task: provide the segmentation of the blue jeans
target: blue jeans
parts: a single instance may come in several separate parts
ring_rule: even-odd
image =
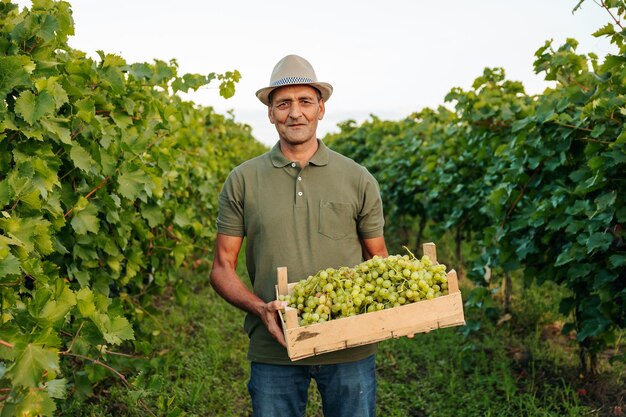
[[[375,417],[376,389],[375,364],[375,354],[360,361],[329,365],[272,365],[253,362],[251,366],[251,373],[248,389],[252,399],[253,417],[301,417],[305,415],[310,379],[314,378],[321,396],[325,417]]]

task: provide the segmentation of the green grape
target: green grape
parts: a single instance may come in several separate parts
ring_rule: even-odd
[[[422,300],[433,298],[448,294],[447,277],[445,273],[446,265],[433,265],[428,258],[417,259],[412,255],[392,255],[386,258],[378,256],[352,267],[327,268],[295,284],[291,297],[280,295],[278,300],[287,301],[290,306],[298,309],[301,325],[322,323],[328,320],[397,307]]]

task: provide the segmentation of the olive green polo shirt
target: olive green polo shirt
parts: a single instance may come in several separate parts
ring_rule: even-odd
[[[352,160],[331,150],[318,140],[319,147],[307,166],[301,168],[298,163],[289,160],[281,153],[279,142],[267,153],[243,163],[230,173],[219,196],[218,233],[234,236],[246,236],[246,262],[254,293],[267,302],[276,299],[275,286],[277,281],[276,268],[286,266],[290,283],[302,280],[322,269],[330,267],[353,266],[362,261],[362,248],[359,239],[383,236],[383,212],[378,183],[366,169]],[[244,326],[250,338],[248,357],[251,361],[280,364],[291,363],[284,348],[274,340],[258,317],[248,313]],[[295,363],[320,364],[359,360],[375,352],[377,345],[367,345],[308,358]]]

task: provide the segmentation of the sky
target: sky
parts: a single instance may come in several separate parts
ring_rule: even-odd
[[[336,124],[351,119],[361,123],[374,115],[385,120],[400,120],[421,109],[443,105],[445,96],[454,86],[467,90],[486,67],[503,67],[509,80],[521,81],[529,94],[538,94],[550,85],[533,71],[534,52],[550,39],[557,48],[569,37],[579,40],[578,53],[594,52],[601,57],[614,50],[606,40],[594,38],[591,34],[611,20],[609,14],[592,0],[586,0],[576,12],[571,12],[580,0],[384,0],[319,0],[315,2],[240,0],[106,0],[71,0],[75,25],[75,36],[70,38],[69,45],[95,58],[97,50],[120,55],[129,63],[177,60],[180,73],[220,73],[237,69],[242,75],[234,97],[227,100],[220,97],[216,83],[184,97],[202,105],[212,106],[220,113],[232,112],[236,121],[251,125],[254,137],[266,145],[275,144],[278,134],[267,118],[267,108],[254,96],[257,90],[268,85],[273,66],[287,54],[298,54],[311,62],[319,80],[333,84],[334,92],[326,104],[326,115],[318,127],[318,137],[339,130]],[[30,7],[30,0],[17,0],[17,5]]]

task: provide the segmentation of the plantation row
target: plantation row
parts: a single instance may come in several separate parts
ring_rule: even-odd
[[[252,137],[249,128],[203,107],[182,101],[175,94],[218,81],[221,96],[232,96],[239,73],[178,75],[175,61],[129,64],[121,57],[100,52],[97,61],[68,46],[67,40],[74,32],[69,3],[40,0],[24,12],[8,1],[0,4],[0,415],[52,415],[56,407],[54,399],[65,398],[68,386],[73,391],[89,391],[93,384],[112,374],[98,360],[125,342],[137,354],[150,354],[149,331],[155,326],[141,326],[150,316],[152,298],[167,288],[175,288],[180,299],[188,289],[180,283],[180,268],[197,266],[214,243],[218,189],[232,166],[264,150]],[[115,369],[126,357],[109,354],[104,362]]]
[[[374,119],[358,125],[351,121],[342,124],[340,133],[325,138],[330,146],[367,166],[379,181],[390,225],[416,225],[418,245],[426,227],[438,236],[449,233],[455,237],[457,258],[461,262],[461,243],[472,249],[463,264],[474,266],[467,274],[473,281],[483,284],[522,269],[528,281],[552,280],[569,288],[572,295],[561,303],[561,312],[572,319],[563,331],[575,330],[587,371],[595,371],[595,355],[615,341],[616,331],[625,327],[626,315],[626,133],[626,49],[624,29],[618,24],[608,24],[593,35],[609,37],[620,52],[600,59],[593,54],[576,54],[577,41],[570,39],[556,50],[549,41],[536,52],[535,71],[556,85],[539,96],[528,96],[520,83],[506,80],[503,69],[487,69],[475,81],[471,90],[454,89],[445,97],[451,108],[426,109],[397,122]],[[478,287],[468,299],[478,306],[489,296],[484,287]],[[610,12],[622,20],[626,17],[624,2],[619,1]]]

